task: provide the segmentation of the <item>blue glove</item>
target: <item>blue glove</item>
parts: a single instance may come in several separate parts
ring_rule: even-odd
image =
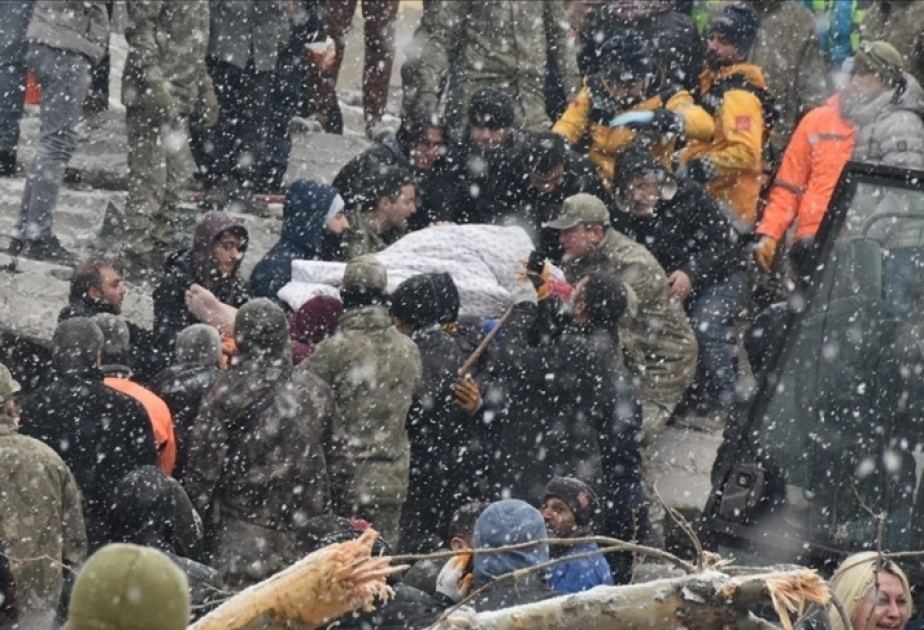
[[[652,123],[654,119],[654,114],[651,110],[644,112],[630,112],[622,114],[612,119],[609,124],[610,127],[620,127],[632,125],[648,125]]]

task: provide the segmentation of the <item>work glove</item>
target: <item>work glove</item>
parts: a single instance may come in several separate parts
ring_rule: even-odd
[[[511,292],[511,297],[514,304],[527,303],[538,304],[538,296],[536,288],[530,280],[526,279],[517,282],[517,283]]]
[[[173,99],[166,86],[165,81],[157,79],[147,82],[142,98],[144,105],[144,110],[150,115],[152,124],[161,125],[168,121],[173,107]]]
[[[754,248],[754,252],[755,260],[759,268],[766,273],[770,273],[774,262],[779,243],[777,240],[769,236],[763,235]]]
[[[199,97],[196,107],[196,113],[197,123],[200,128],[209,129],[213,127],[217,124],[220,112],[220,107],[218,103],[213,84],[211,80],[206,77],[200,87],[199,92]]]
[[[305,45],[305,52],[307,57],[311,61],[321,70],[329,70],[333,65],[336,58],[336,49],[334,41],[328,36],[324,41],[307,43]]]
[[[550,290],[550,283],[551,267],[546,260],[544,255],[537,252],[532,252],[525,266],[525,272],[517,274],[517,281],[530,281],[536,289],[538,301],[542,301],[548,297]]]
[[[651,111],[640,111],[636,112],[630,112],[624,113],[612,119],[609,124],[610,127],[617,127],[646,126],[651,124],[654,119],[654,113]]]
[[[673,112],[662,108],[645,112],[629,112],[616,117],[610,122],[610,126],[615,127],[625,126],[637,130],[648,130],[660,133],[683,133],[683,118]]]
[[[461,601],[468,596],[475,578],[469,568],[472,558],[471,554],[462,554],[449,559],[444,565],[437,578],[435,591],[456,603]]]
[[[483,402],[478,385],[469,375],[456,382],[454,391],[457,401],[464,411],[469,415],[475,414],[481,407]]]

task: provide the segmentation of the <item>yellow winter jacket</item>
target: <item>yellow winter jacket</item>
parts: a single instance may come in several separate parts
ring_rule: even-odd
[[[711,142],[694,141],[689,143],[680,156],[680,163],[686,167],[691,178],[702,181],[715,199],[726,202],[748,226],[753,225],[756,215],[762,175],[762,150],[765,138],[764,111],[762,101],[753,91],[734,87],[720,91],[717,85],[724,80],[731,84],[737,79],[742,79],[758,90],[766,90],[766,84],[760,68],[751,64],[739,63],[714,71],[707,70],[701,74],[699,104],[714,115],[715,133]]]
[[[606,89],[603,85],[592,86],[589,79],[585,81],[582,89],[553,127],[553,131],[565,137],[572,146],[577,145],[589,132],[592,143],[587,157],[597,169],[601,178],[608,188],[612,187],[615,168],[615,154],[621,149],[635,141],[640,132],[627,127],[611,127],[607,124],[616,116],[630,112],[641,112],[664,108],[680,115],[683,120],[683,134],[688,140],[711,141],[714,130],[714,123],[711,116],[694,102],[692,95],[687,90],[677,89],[657,94],[628,110],[616,111],[607,97],[594,99],[595,90]],[[673,133],[641,132],[654,156],[667,168],[671,170],[671,157],[676,148],[678,135]]]

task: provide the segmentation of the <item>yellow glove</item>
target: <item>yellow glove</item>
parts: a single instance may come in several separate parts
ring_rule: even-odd
[[[457,401],[464,411],[470,415],[474,414],[482,407],[482,398],[477,384],[471,377],[467,376],[457,381],[455,387],[455,394]]]
[[[760,269],[766,273],[770,273],[776,254],[778,247],[778,241],[771,237],[764,235],[758,242],[754,251],[755,259]]]

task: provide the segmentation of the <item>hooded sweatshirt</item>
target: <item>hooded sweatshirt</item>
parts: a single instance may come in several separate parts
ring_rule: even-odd
[[[332,244],[324,228],[327,213],[338,194],[336,189],[320,182],[308,180],[298,180],[291,185],[285,195],[282,230],[280,239],[254,267],[250,280],[254,296],[275,299],[279,290],[291,280],[292,260],[326,259]]]
[[[488,549],[524,543],[548,538],[544,521],[538,510],[522,500],[509,499],[496,502],[487,507],[475,524],[473,542],[475,549]],[[552,598],[557,594],[546,586],[542,578],[542,573],[537,572],[515,580],[508,580],[498,584],[472,603],[477,611],[495,610]],[[480,588],[493,579],[510,572],[535,566],[549,561],[549,552],[546,543],[534,547],[495,554],[476,554],[473,563],[475,581],[474,588]]]
[[[154,290],[153,296],[154,310],[154,332],[163,351],[173,356],[175,335],[190,325],[200,323],[187,308],[185,302],[185,293],[194,284],[198,284],[209,290],[223,303],[238,308],[250,299],[250,289],[246,280],[240,276],[239,269],[248,245],[248,233],[242,224],[225,212],[210,212],[205,214],[196,227],[191,248],[172,253],[165,264],[165,274]],[[235,233],[241,240],[241,247],[234,273],[228,277],[222,277],[213,269],[211,252],[213,244],[227,231]]]

